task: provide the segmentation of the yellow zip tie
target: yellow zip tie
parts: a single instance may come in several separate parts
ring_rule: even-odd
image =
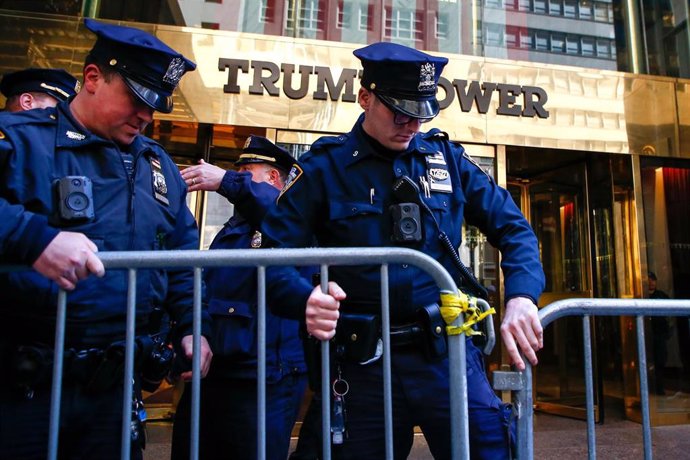
[[[481,335],[483,332],[473,330],[473,326],[495,312],[495,308],[490,308],[486,311],[482,312],[476,304],[476,298],[470,296],[458,290],[458,294],[446,293],[441,293],[441,306],[440,308],[442,316],[447,325],[446,330],[448,335],[465,334],[469,336],[477,335]],[[460,314],[464,314],[464,318],[465,322],[460,326],[453,326],[452,323],[457,319]]]

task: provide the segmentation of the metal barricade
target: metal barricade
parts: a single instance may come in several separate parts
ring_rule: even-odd
[[[590,316],[636,316],[638,363],[640,389],[644,458],[648,460],[652,459],[652,448],[649,406],[649,396],[647,376],[647,363],[645,345],[644,318],[648,316],[690,316],[690,300],[650,299],[601,299],[586,298],[556,301],[540,310],[539,317],[544,328],[557,319],[568,316],[582,316],[584,351],[584,364],[587,422],[588,458],[592,460],[596,458],[592,356]],[[494,372],[494,389],[499,390],[513,390],[513,399],[517,412],[517,458],[521,460],[534,458],[532,372],[530,363],[525,359],[526,369],[522,372]]]
[[[406,263],[422,269],[434,279],[441,293],[457,294],[455,282],[445,269],[435,260],[420,252],[403,248],[313,248],[309,249],[295,249],[121,252],[98,253],[107,270],[128,269],[128,284],[125,364],[121,450],[121,458],[128,459],[130,450],[130,425],[133,379],[137,269],[193,267],[194,272],[192,386],[191,436],[190,458],[198,459],[198,442],[200,395],[200,355],[202,267],[244,266],[257,268],[258,290],[258,398],[257,446],[258,458],[264,459],[266,455],[265,420],[266,398],[266,266],[321,266],[322,289],[326,289],[328,281],[328,267],[334,265],[381,265],[382,333],[383,338],[384,394],[383,406],[385,423],[386,458],[393,459],[390,336],[388,281],[388,267],[390,263]],[[469,459],[469,440],[464,335],[453,335],[448,338],[450,373],[450,386],[452,453],[454,459]],[[48,459],[57,459],[62,373],[62,359],[64,348],[66,307],[69,294],[60,290],[58,300],[50,423]],[[330,398],[324,397],[322,403],[323,459],[330,460]],[[322,394],[329,395],[329,341],[322,343]],[[490,351],[495,341],[493,324],[489,318],[486,322],[488,339],[485,352]],[[479,300],[477,305],[484,310],[490,308],[486,302]],[[453,325],[462,325],[463,319],[460,314]]]

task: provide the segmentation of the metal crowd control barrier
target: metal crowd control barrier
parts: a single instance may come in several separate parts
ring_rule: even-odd
[[[648,460],[652,459],[652,448],[649,406],[649,392],[647,377],[647,363],[645,345],[644,317],[649,316],[690,316],[690,300],[650,299],[601,299],[586,298],[561,300],[553,303],[540,310],[539,317],[544,328],[557,319],[568,316],[582,316],[584,351],[584,365],[587,421],[588,458],[592,460],[596,458],[592,356],[590,325],[590,316],[636,316],[637,339],[644,454],[644,458]],[[512,390],[514,403],[518,413],[517,442],[517,458],[521,460],[534,458],[532,374],[531,365],[525,359],[526,369],[522,372],[494,372],[494,388],[498,390]]]
[[[198,459],[198,441],[200,396],[201,267],[234,266],[257,267],[258,289],[258,401],[257,446],[258,458],[266,459],[265,419],[266,395],[266,331],[266,266],[321,266],[322,289],[326,289],[328,281],[328,267],[334,265],[381,265],[382,326],[383,330],[384,398],[383,404],[385,424],[386,458],[392,459],[393,455],[389,300],[388,289],[388,263],[406,263],[422,269],[432,277],[442,293],[457,293],[457,287],[451,276],[437,261],[420,252],[403,248],[314,248],[302,249],[119,252],[98,253],[107,270],[128,269],[128,280],[125,367],[121,440],[121,458],[130,458],[130,424],[133,381],[136,293],[136,269],[193,267],[194,271],[192,387],[191,438],[190,458]],[[464,335],[449,336],[450,386],[452,450],[453,459],[469,459],[469,442]],[[50,423],[48,459],[53,460],[57,458],[63,354],[64,348],[66,310],[68,294],[60,290],[58,300]],[[330,460],[330,398],[324,396],[322,403],[323,459]],[[329,354],[329,341],[322,343],[322,394],[330,395]],[[490,350],[495,342],[493,323],[486,320],[488,340],[485,352]],[[485,301],[478,301],[478,306],[483,309],[489,308]],[[461,325],[463,320],[461,315],[453,325]]]

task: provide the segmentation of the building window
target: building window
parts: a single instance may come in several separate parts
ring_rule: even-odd
[[[503,46],[503,36],[502,25],[496,24],[487,24],[485,38],[486,36],[486,46]]]
[[[436,38],[444,39],[448,38],[449,33],[449,29],[448,14],[442,13],[437,13],[435,18],[436,22]]]
[[[361,5],[360,3],[358,13],[358,30],[363,31],[373,31],[373,25],[371,21],[373,9],[373,5]]]
[[[577,16],[577,0],[565,0],[564,5],[564,16],[568,18],[576,18]]]
[[[220,29],[220,25],[219,23],[205,22],[201,22],[201,27],[205,29],[218,30]]]
[[[297,24],[300,32],[318,32],[323,30],[324,19],[323,16],[323,10],[320,6],[319,0],[303,0],[300,4]],[[292,31],[295,26],[293,16],[294,2],[288,2],[288,7],[286,23],[286,29]]]
[[[523,28],[520,32],[520,48],[527,49],[535,49],[534,38],[534,34],[530,31]]]
[[[549,13],[550,15],[561,16],[563,13],[563,7],[562,0],[551,0],[549,4]]]
[[[593,17],[593,5],[592,1],[586,0],[580,0],[579,5],[579,15],[580,19],[591,20]]]
[[[569,54],[574,54],[576,55],[580,53],[580,47],[579,38],[577,37],[572,36],[568,36],[566,40],[566,52]]]
[[[259,7],[259,23],[268,23],[273,22],[272,19],[274,16],[274,0],[260,0]]]
[[[549,51],[549,36],[548,32],[544,31],[537,31],[535,34],[535,49],[538,51]]]
[[[511,26],[507,26],[505,30],[505,43],[506,47],[514,48],[518,47],[518,28]]]
[[[607,40],[599,39],[601,40],[597,40],[597,49],[596,47],[597,56],[603,58],[611,58],[611,49],[610,42]]]
[[[565,53],[565,35],[561,34],[553,34],[551,37],[551,51],[555,53]]]
[[[547,10],[547,4],[546,0],[534,0],[533,3],[533,11],[538,14],[546,14]]]
[[[351,17],[352,5],[345,6],[343,1],[339,1],[337,8],[337,18],[336,27],[340,29],[350,29],[351,25]]]
[[[583,56],[595,56],[595,39],[591,37],[583,37],[581,41],[581,51]]]
[[[531,0],[519,0],[519,2],[518,7],[520,11],[531,11]]]
[[[608,22],[606,23],[612,22],[612,5],[598,2],[594,4],[595,21],[604,22]]]
[[[486,0],[485,4],[487,7],[500,8],[503,6],[502,1],[503,0]]]
[[[387,37],[398,39],[407,39],[422,40],[422,24],[423,24],[421,12],[414,10],[401,8],[391,12],[391,8],[385,8],[385,33]]]

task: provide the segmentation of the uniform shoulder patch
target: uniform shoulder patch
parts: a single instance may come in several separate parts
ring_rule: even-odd
[[[475,166],[482,172],[491,180],[493,181],[493,179],[489,173],[475,160],[466,152],[468,151],[463,151],[462,154],[463,158],[470,162],[471,163]]]
[[[296,164],[291,168],[285,183],[276,201],[278,201],[283,194],[287,192],[303,175],[303,170],[300,165]]]

